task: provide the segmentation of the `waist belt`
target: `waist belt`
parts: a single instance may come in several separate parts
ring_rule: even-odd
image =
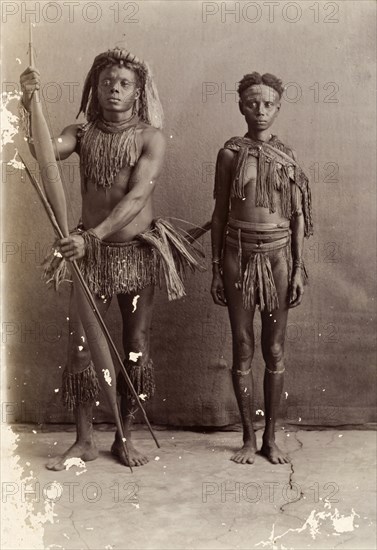
[[[266,307],[269,312],[279,307],[279,302],[269,257],[264,253],[289,247],[290,237],[289,221],[278,224],[264,224],[239,221],[231,218],[228,222],[226,233],[226,245],[238,249],[238,258],[239,280],[235,285],[243,292],[243,308],[250,309],[257,301],[262,312]],[[248,258],[245,271],[244,272],[242,266],[243,251],[250,253],[250,257]]]
[[[226,232],[226,244],[234,248],[238,248],[242,247],[246,252],[267,252],[273,250],[277,250],[286,246],[290,240],[290,235],[289,222],[284,222],[281,224],[268,224],[245,222],[232,219],[229,220]]]
[[[235,219],[230,217],[228,221],[228,225],[236,229],[240,228],[245,231],[260,232],[267,232],[274,231],[282,229],[287,229],[291,226],[289,220],[282,222],[278,224],[272,223],[265,223],[249,222]]]

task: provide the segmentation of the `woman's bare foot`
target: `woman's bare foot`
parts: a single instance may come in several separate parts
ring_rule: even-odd
[[[53,458],[46,464],[46,468],[50,470],[59,471],[66,469],[65,460],[72,458],[79,458],[84,461],[88,461],[95,460],[98,456],[98,450],[93,440],[83,443],[77,441],[63,454]]]
[[[243,447],[231,456],[231,460],[237,463],[242,464],[253,464],[255,459],[255,455],[257,450],[256,444],[255,437],[244,441]]]
[[[255,460],[255,457],[256,449],[253,445],[249,444],[244,444],[244,446],[233,455],[231,456],[231,460],[237,463],[242,464],[253,464]]]
[[[260,453],[265,456],[271,463],[276,464],[283,464],[291,462],[286,454],[282,451],[279,448],[273,440],[271,441],[263,441]]]
[[[127,446],[129,458],[128,462],[124,449],[123,444],[116,439],[113,444],[111,448],[111,452],[117,459],[120,463],[126,466],[140,466],[144,465],[149,461],[147,457],[138,451],[137,450],[129,439],[127,439]]]

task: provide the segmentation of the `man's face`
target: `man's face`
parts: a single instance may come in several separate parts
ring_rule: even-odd
[[[111,66],[100,72],[98,86],[98,97],[99,103],[103,111],[118,112],[124,112],[130,110],[133,106],[140,93],[138,86],[136,75],[133,70],[119,66]]]
[[[280,107],[280,101],[279,94],[272,88],[263,84],[258,85],[252,85],[243,92],[242,92],[239,105],[241,113],[244,115],[249,128],[258,131],[266,130],[271,126],[279,111]]]

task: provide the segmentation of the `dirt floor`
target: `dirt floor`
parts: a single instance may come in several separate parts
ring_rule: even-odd
[[[141,427],[133,434],[138,448],[148,454],[150,463],[131,471],[118,464],[109,452],[114,435],[110,430],[95,430],[100,452],[98,460],[71,466],[67,471],[51,472],[44,467],[47,458],[65,450],[75,440],[73,431],[41,432],[36,427],[14,427],[16,441],[15,454],[7,456],[11,468],[2,470],[3,548],[126,549],[277,549],[376,549],[376,432],[342,429],[308,431],[290,426],[278,430],[277,441],[290,455],[292,462],[288,465],[273,465],[258,454],[254,465],[238,465],[229,460],[231,454],[241,443],[241,434],[237,432],[214,432],[206,433],[165,429],[155,431],[162,448],[156,447],[148,431]],[[262,433],[260,429],[256,434],[260,446]],[[9,433],[3,441],[9,443]]]

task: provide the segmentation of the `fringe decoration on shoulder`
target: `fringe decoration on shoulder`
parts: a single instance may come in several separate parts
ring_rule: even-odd
[[[143,62],[146,68],[146,73],[145,88],[144,92],[145,98],[141,103],[139,110],[140,116],[142,120],[156,128],[162,128],[164,118],[163,111],[156,86],[153,77],[152,72],[147,62]]]
[[[309,184],[309,180],[299,165],[294,161],[293,174],[292,173],[292,168],[289,164],[287,170],[289,176],[300,191],[302,196],[302,207],[304,215],[305,225],[305,236],[308,237],[313,234],[312,208],[311,193]],[[270,146],[282,152],[290,158],[288,160],[292,158],[292,150],[288,147],[275,136],[272,139],[269,143]],[[295,213],[297,204],[294,203],[294,198],[292,198],[292,215]]]
[[[81,177],[85,187],[90,183],[94,184],[96,188],[101,187],[108,190],[113,184],[115,178],[123,166],[134,166],[138,160],[139,154],[136,137],[136,125],[129,126],[121,131],[110,131],[98,121],[84,126],[80,133],[80,167]]]
[[[153,397],[156,388],[154,376],[154,368],[153,361],[149,360],[147,363],[140,365],[123,361],[126,367],[133,386],[139,397],[144,401]],[[128,386],[125,382],[123,375],[119,373],[117,381],[117,390],[120,395],[128,397],[128,399],[134,401],[133,395],[130,392]]]
[[[256,206],[268,208],[271,214],[276,211],[276,206],[274,194],[277,190],[280,194],[281,212],[286,219],[291,219],[294,209],[292,198],[292,185],[296,185],[300,189],[302,196],[302,205],[305,222],[305,236],[307,237],[313,234],[312,212],[311,205],[311,196],[308,179],[296,161],[287,154],[290,150],[279,141],[275,135],[269,142],[256,142],[246,137],[233,137],[225,143],[224,148],[237,152],[231,192],[231,196],[235,198],[244,199],[245,195],[244,191],[246,180],[247,160],[250,155],[257,158]]]
[[[309,185],[309,180],[305,174],[298,165],[295,168],[295,183],[300,190],[302,195],[302,208],[304,217],[305,227],[305,237],[308,237],[313,234],[312,207],[311,193]]]
[[[78,405],[86,403],[93,402],[98,396],[100,388],[96,372],[91,360],[88,367],[82,371],[77,373],[68,372],[66,368],[63,374],[62,398],[64,403],[69,410],[75,409]]]

